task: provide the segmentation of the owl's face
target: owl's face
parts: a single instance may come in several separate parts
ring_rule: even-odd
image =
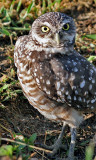
[[[75,26],[74,22],[72,18],[62,13],[58,12],[50,12],[41,16],[33,22],[31,32],[30,30],[30,35],[31,33],[33,39],[38,43],[44,47],[50,48],[63,48],[68,46],[72,46],[74,43],[75,39],[75,35],[76,31],[75,30]]]

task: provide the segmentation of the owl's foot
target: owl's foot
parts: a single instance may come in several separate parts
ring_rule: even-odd
[[[56,144],[54,144],[50,146],[49,146],[45,144],[41,144],[41,147],[45,148],[43,149],[53,150],[55,147],[56,149],[58,144],[58,148],[64,149],[67,150],[67,146],[62,144],[57,143],[59,144],[54,143]]]
[[[76,128],[71,128],[71,141],[70,145],[69,150],[68,158],[64,159],[61,160],[77,160],[76,156],[75,158],[74,155],[74,151],[76,139]]]
[[[57,140],[55,144],[51,146],[43,145],[42,146],[43,148],[53,151],[51,153],[47,153],[47,154],[49,157],[53,157],[57,152],[59,149],[60,148],[67,150],[67,149],[66,145],[61,144],[61,141],[59,140]]]
[[[62,136],[64,132],[64,128],[65,128],[63,125],[62,130],[57,140],[54,145],[50,146],[45,145],[45,148],[53,151],[51,153],[47,153],[47,155],[51,157],[52,159],[53,157],[57,152],[59,148],[63,148],[66,149],[66,146],[62,145]],[[70,144],[68,158],[66,159],[61,159],[64,160],[75,160],[74,155],[74,150],[76,138],[76,128],[71,128],[71,143]]]
[[[52,150],[52,152],[51,153],[47,153],[48,156],[53,157],[57,152],[59,148],[65,148],[66,150],[66,146],[62,144],[62,141],[65,129],[66,123],[63,123],[62,131],[61,132],[57,140],[52,146],[42,145],[42,147],[44,147],[46,149]]]

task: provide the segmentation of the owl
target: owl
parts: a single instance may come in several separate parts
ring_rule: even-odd
[[[70,128],[71,134],[71,140],[69,149],[68,160],[74,160],[74,150],[76,138],[76,131],[79,126],[84,120],[84,114],[91,112],[96,112],[96,68],[83,57],[78,53],[74,49],[75,38],[76,32],[76,28],[74,22],[72,18],[63,13],[57,12],[50,12],[42,15],[33,22],[32,27],[28,35],[22,36],[17,40],[15,47],[14,57],[15,65],[17,68],[17,72],[18,78],[24,94],[27,98],[31,105],[39,111],[43,115],[47,118],[51,120],[64,123],[63,124],[62,130],[56,142],[51,146],[46,146],[44,147],[53,150],[50,154],[51,158],[52,157],[62,145],[62,139],[64,135],[65,127],[67,124]]]

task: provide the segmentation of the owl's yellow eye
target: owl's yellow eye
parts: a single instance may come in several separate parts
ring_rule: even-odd
[[[67,23],[65,24],[64,24],[62,29],[66,31],[69,30],[70,27],[68,23]]]
[[[45,26],[42,26],[41,28],[42,32],[48,32],[49,31],[49,27]]]

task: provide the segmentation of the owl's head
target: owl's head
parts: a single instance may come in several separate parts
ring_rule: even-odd
[[[72,18],[68,16],[63,13],[57,12],[51,12],[44,14],[35,20],[32,25],[32,30],[31,28],[30,34],[31,34],[33,39],[37,41],[37,43],[38,43],[44,47],[53,48],[63,48],[69,46],[73,46],[75,39],[76,30],[74,22]]]

